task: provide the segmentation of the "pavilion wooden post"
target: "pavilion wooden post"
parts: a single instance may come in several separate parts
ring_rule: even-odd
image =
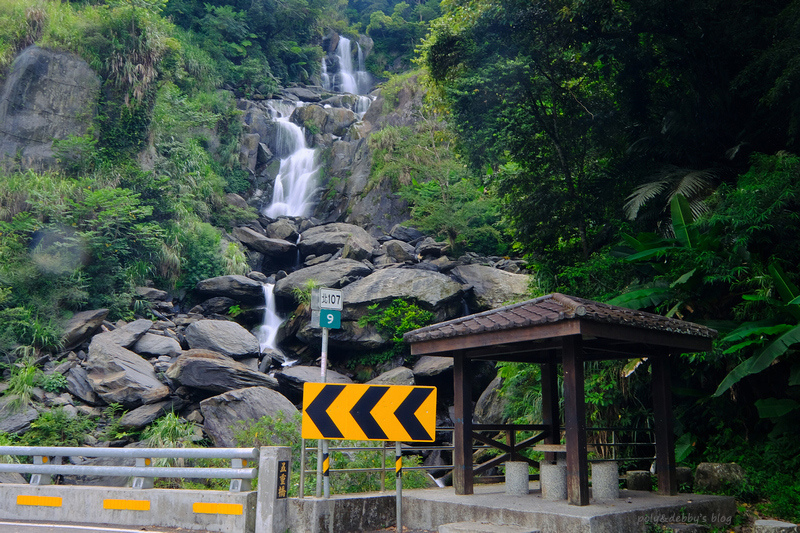
[[[468,370],[468,360],[463,353],[454,353],[454,458],[453,483],[456,494],[461,495],[473,494],[472,432],[472,410],[470,384],[470,378]]]
[[[548,362],[541,365],[542,409],[542,421],[543,425],[548,426],[548,433],[544,440],[544,444],[560,444],[560,427],[557,378],[557,367],[552,357],[548,357]],[[545,455],[545,461],[552,463],[556,460],[556,453],[547,452]]]
[[[652,385],[656,450],[656,471],[658,479],[658,492],[667,495],[674,495],[678,494],[677,483],[671,391],[670,360],[669,353],[662,353],[650,359],[652,367]]]
[[[567,484],[568,500],[571,505],[589,505],[588,471],[586,425],[586,418],[584,394],[584,368],[582,339],[581,335],[572,335],[563,338],[563,354],[565,419]]]

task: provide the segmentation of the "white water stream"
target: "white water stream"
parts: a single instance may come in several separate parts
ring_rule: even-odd
[[[260,352],[263,353],[269,350],[274,350],[277,348],[275,340],[277,335],[278,328],[283,321],[277,314],[275,308],[274,295],[273,293],[274,285],[266,282],[262,287],[265,300],[264,313],[262,323],[257,329],[257,336],[260,347]]]

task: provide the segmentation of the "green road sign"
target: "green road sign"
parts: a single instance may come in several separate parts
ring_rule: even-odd
[[[323,328],[336,329],[341,329],[341,311],[337,310],[327,309],[321,309],[319,312],[319,326]]]

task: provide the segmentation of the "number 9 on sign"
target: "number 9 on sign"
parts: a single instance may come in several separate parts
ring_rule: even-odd
[[[325,309],[320,310],[320,321],[319,326],[324,328],[335,329],[341,329],[341,311],[335,310]]]

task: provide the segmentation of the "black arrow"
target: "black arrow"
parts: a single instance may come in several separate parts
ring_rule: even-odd
[[[414,388],[411,392],[396,410],[394,414],[397,419],[408,433],[411,440],[433,440],[433,438],[425,429],[415,415],[415,413],[426,399],[430,396],[434,389],[430,388]]]
[[[342,439],[343,435],[328,414],[327,410],[333,402],[344,389],[346,385],[325,385],[317,396],[313,400],[306,409],[306,413],[319,430],[323,437],[327,439]]]
[[[364,432],[367,439],[372,440],[387,440],[387,436],[373,416],[372,417],[371,411],[386,393],[390,387],[384,386],[370,386],[350,411],[352,417]]]

